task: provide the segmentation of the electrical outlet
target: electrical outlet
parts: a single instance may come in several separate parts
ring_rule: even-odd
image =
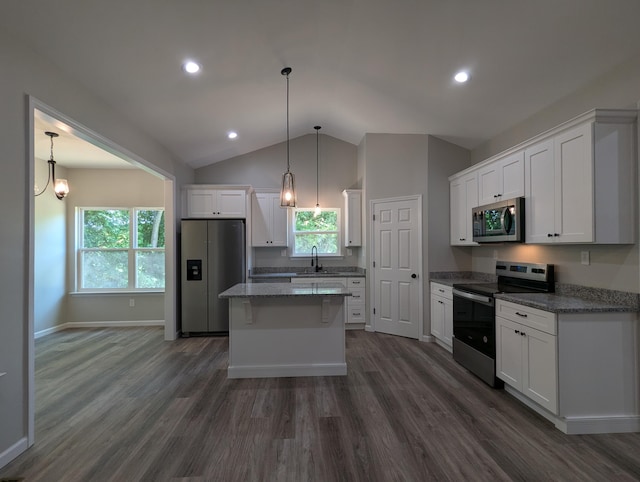
[[[135,300],[134,298],[130,298],[129,302],[129,306],[131,307],[135,307]]]
[[[584,265],[590,265],[590,252],[588,251],[582,251],[581,254],[581,264]]]

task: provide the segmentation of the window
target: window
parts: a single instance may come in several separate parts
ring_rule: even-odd
[[[165,268],[164,210],[151,208],[118,208],[110,209],[80,208],[78,219],[78,290],[164,290]]]
[[[301,208],[292,210],[293,214],[292,230],[293,242],[293,256],[310,256],[313,245],[318,248],[318,255],[323,256],[340,256],[340,209],[323,209],[320,214],[316,216],[313,209],[305,209]]]

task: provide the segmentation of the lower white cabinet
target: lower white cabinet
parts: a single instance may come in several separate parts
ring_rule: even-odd
[[[538,330],[526,325],[508,320],[500,317],[496,317],[496,369],[498,377],[552,413],[557,414],[558,405],[557,382],[557,349],[556,336]]]
[[[453,312],[452,287],[434,282],[431,282],[431,327],[430,331],[432,336],[447,347],[450,351],[452,346],[453,326]]]
[[[566,433],[580,434],[640,431],[640,401],[638,355],[638,317],[636,312],[562,312],[558,314],[498,299],[496,303],[496,375],[505,382],[505,389],[525,404],[553,422],[558,429]]]
[[[366,307],[366,282],[364,277],[320,277],[316,278],[308,277],[291,278],[291,283],[308,283],[323,282],[338,283],[351,289],[352,295],[345,298],[345,311],[346,309],[345,320],[345,324],[364,324],[366,321],[365,311]]]

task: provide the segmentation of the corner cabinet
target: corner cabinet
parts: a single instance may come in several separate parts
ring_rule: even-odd
[[[252,241],[252,247],[286,247],[288,244],[288,210],[280,206],[280,193],[277,191],[268,191],[256,190],[252,195],[251,211]]]
[[[431,295],[430,299],[431,309],[430,331],[432,336],[436,337],[436,341],[450,351],[452,351],[453,321],[453,308],[452,287],[433,282],[431,282]]]
[[[572,126],[525,149],[525,180],[526,242],[540,244],[565,243],[633,244],[635,240],[635,215],[634,188],[636,155],[635,150],[635,114],[625,116],[615,111],[595,111],[591,118],[578,125]]]
[[[190,185],[184,187],[184,200],[183,217],[190,218],[247,218],[247,195],[251,188],[248,186],[238,186],[194,185]]]
[[[478,206],[478,183],[477,172],[473,171],[459,177],[455,178],[450,181],[450,244],[460,246],[477,245],[473,241],[473,231],[471,211],[472,208]]]
[[[345,217],[344,240],[344,245],[347,247],[357,247],[362,245],[362,190],[344,190],[343,195],[345,203]]]

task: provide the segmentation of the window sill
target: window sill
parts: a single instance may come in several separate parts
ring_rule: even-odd
[[[92,296],[99,295],[124,295],[128,296],[135,295],[144,295],[151,294],[156,295],[160,294],[164,295],[165,291],[163,290],[129,290],[117,291],[113,290],[111,291],[74,291],[69,293],[69,295],[74,296],[81,296],[88,295]]]

